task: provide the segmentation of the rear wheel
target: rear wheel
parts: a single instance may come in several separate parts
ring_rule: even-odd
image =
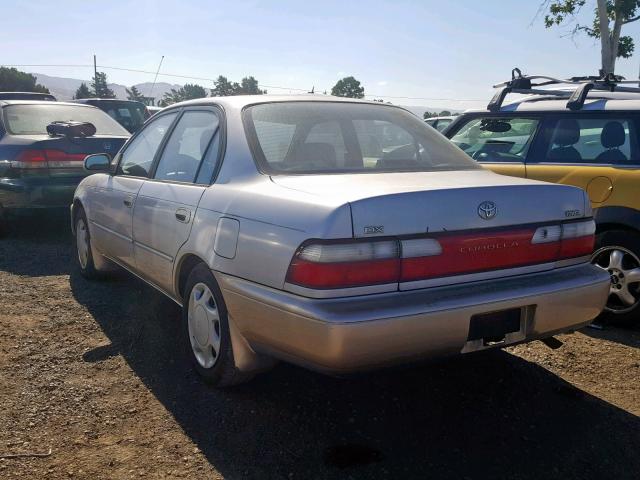
[[[611,322],[620,323],[630,323],[638,321],[640,315],[640,235],[635,232],[614,230],[604,232],[597,237],[597,247],[592,257],[592,262],[609,273],[611,281],[608,301],[601,318]]]
[[[77,259],[81,275],[88,279],[95,279],[100,276],[99,272],[96,270],[93,259],[91,248],[91,240],[86,215],[83,209],[80,208],[74,220],[75,226],[76,259]]]
[[[199,264],[191,272],[186,283],[183,301],[183,329],[187,353],[199,375],[207,382],[217,387],[224,387],[246,382],[252,378],[253,374],[238,371],[235,365],[225,303],[219,288],[209,268],[203,264]]]

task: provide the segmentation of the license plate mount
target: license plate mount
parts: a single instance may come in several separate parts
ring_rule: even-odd
[[[521,331],[521,327],[523,308],[513,308],[509,309],[486,313],[473,315],[470,320],[469,331],[467,341],[482,340],[485,346],[503,343],[507,334]]]

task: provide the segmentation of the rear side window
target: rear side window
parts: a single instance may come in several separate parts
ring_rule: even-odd
[[[452,142],[474,159],[480,162],[496,163],[501,162],[524,162],[538,126],[538,120],[529,118],[512,118],[487,117],[483,118],[473,118],[463,125],[451,138]]]
[[[480,167],[417,117],[399,108],[381,105],[341,102],[281,102],[251,106],[242,113],[245,127],[254,155],[262,171],[271,174],[294,174],[425,171],[476,169]]]
[[[595,118],[583,117],[555,118],[550,120],[547,129],[547,147],[545,156],[540,159],[544,162],[557,163],[618,164],[638,164],[638,147],[637,132],[635,123],[631,118],[620,115],[611,115],[606,117]]]
[[[46,126],[55,121],[68,121],[91,122],[96,128],[96,135],[103,135],[129,136],[128,132],[118,123],[98,108],[79,105],[64,105],[51,102],[46,104],[24,104],[8,105],[3,108],[4,122],[9,133],[15,135],[47,135]]]
[[[154,178],[160,180],[186,182],[193,183],[214,135],[218,129],[219,123],[218,115],[210,111],[187,111],[182,116],[174,129],[164,149],[155,172]],[[214,156],[208,156],[207,169],[211,170],[211,163],[217,159],[217,148]]]
[[[143,124],[146,118],[146,114],[144,106],[133,103],[125,102],[106,102],[103,104],[98,106],[121,125],[126,128],[130,132],[136,132]]]
[[[154,119],[149,123],[140,131],[126,148],[122,154],[117,173],[121,175],[125,175],[143,177],[148,177],[150,169],[157,151],[163,139],[167,133],[177,114],[176,112],[172,112]]]

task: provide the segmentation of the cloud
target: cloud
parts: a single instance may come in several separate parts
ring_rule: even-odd
[[[388,81],[384,80],[382,81],[378,81],[377,84],[379,86],[384,86],[388,85]]]

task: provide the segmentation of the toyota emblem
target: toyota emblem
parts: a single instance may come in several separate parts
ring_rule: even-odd
[[[495,203],[490,201],[483,201],[478,207],[478,214],[481,218],[485,220],[489,220],[495,217],[497,213],[497,207]]]

